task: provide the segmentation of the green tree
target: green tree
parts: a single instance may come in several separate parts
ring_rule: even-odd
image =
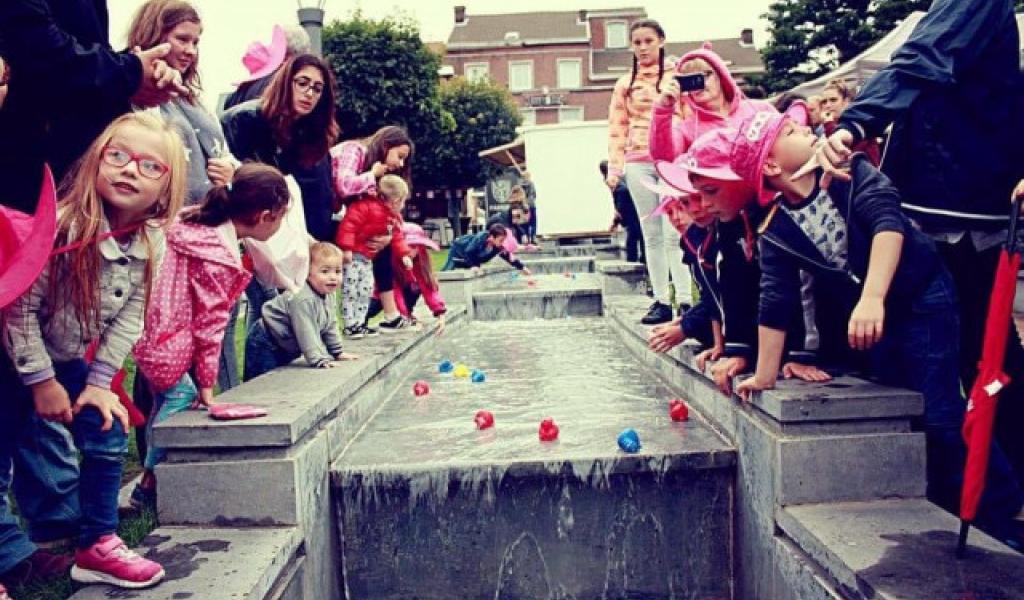
[[[453,126],[423,148],[418,148],[417,166],[422,166],[424,178],[433,183],[454,188],[463,188],[483,185],[490,173],[491,168],[487,162],[479,158],[478,153],[485,149],[513,141],[516,136],[516,129],[521,123],[521,118],[515,102],[507,90],[488,81],[472,82],[459,78],[441,87],[439,97],[442,111],[451,117]]]
[[[441,60],[423,44],[416,24],[408,17],[387,18],[380,20],[367,19],[357,11],[349,21],[333,21],[323,30],[323,51],[336,77],[339,90],[337,114],[343,137],[349,139],[370,135],[381,126],[395,124],[406,126],[415,142],[443,130],[444,120],[438,100],[438,68]]]
[[[851,59],[872,45],[895,27],[903,19],[914,10],[927,10],[932,0],[775,0],[764,17],[770,22],[769,32],[771,39],[762,51],[767,71],[762,84],[772,92],[783,91],[809,79],[816,77]]]

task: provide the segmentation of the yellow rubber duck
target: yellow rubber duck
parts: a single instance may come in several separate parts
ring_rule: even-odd
[[[468,378],[471,372],[469,368],[465,364],[457,364],[453,372],[454,376],[457,378]]]

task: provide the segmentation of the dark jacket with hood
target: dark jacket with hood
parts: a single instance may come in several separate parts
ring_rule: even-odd
[[[9,64],[12,75],[9,94],[0,113],[0,179],[4,187],[1,202],[28,212],[34,211],[44,161],[49,163],[58,181],[111,121],[130,110],[130,100],[141,83],[142,67],[138,58],[127,52],[113,52],[108,41],[108,16],[105,0],[3,0],[0,4],[0,53]]]
[[[730,98],[728,115],[723,116],[701,107],[687,94],[682,94],[682,99],[690,108],[690,116],[681,120],[673,120],[676,106],[654,103],[649,136],[650,153],[653,159],[671,161],[688,150],[691,144],[703,133],[725,127],[738,128],[743,120],[756,113],[764,110],[775,111],[774,107],[766,101],[748,99],[734,80],[723,60],[711,50],[710,43],[706,43],[703,48],[686,53],[676,64],[677,71],[690,60],[703,59],[711,66],[720,82],[724,96]]]
[[[683,261],[689,268],[698,288],[699,301],[682,316],[681,329],[687,338],[699,339],[702,344],[711,344],[714,340],[700,339],[710,332],[712,322],[722,323],[721,296],[718,278],[718,241],[714,223],[708,229],[692,223],[681,236],[680,247],[683,253]]]
[[[520,271],[525,267],[522,262],[516,259],[511,259],[509,255],[499,247],[495,247],[488,244],[489,233],[485,230],[476,234],[471,234],[462,236],[453,241],[450,247],[448,262],[445,266],[445,270],[460,268],[464,269],[481,266],[498,256]]]
[[[829,195],[846,224],[847,250],[847,269],[841,269],[828,263],[814,244],[804,233],[787,212],[776,205],[765,219],[759,243],[761,251],[761,289],[759,307],[759,325],[782,330],[790,329],[792,308],[801,306],[799,271],[804,270],[814,275],[816,291],[828,290],[830,298],[840,304],[817,303],[816,310],[830,310],[830,315],[816,314],[818,323],[838,322],[845,327],[853,308],[860,296],[867,273],[873,237],[881,232],[892,231],[904,235],[900,259],[886,298],[887,315],[905,313],[913,301],[944,268],[932,241],[912,225],[900,208],[900,196],[888,178],[872,166],[866,156],[857,153],[851,164],[851,182],[834,179],[829,188]],[[815,198],[820,191],[816,188],[810,198]]]
[[[867,82],[857,99],[842,113],[839,126],[853,133],[855,140],[879,136],[891,122],[893,127],[882,168],[901,192],[904,207],[917,222],[932,230],[996,230],[1007,226],[1011,190],[1024,175],[1024,163],[1020,151],[1024,113],[1024,90],[1021,79],[1018,29],[1011,0],[936,0],[902,47],[895,52],[890,63]]]
[[[302,165],[293,150],[280,148],[275,140],[270,123],[262,113],[262,100],[252,100],[236,106],[223,114],[221,120],[228,143],[233,155],[241,161],[251,160],[274,166],[284,174],[294,177],[302,193],[302,200],[308,232],[319,241],[335,241],[336,225],[332,218],[335,202],[331,170],[331,160],[328,154],[312,166]]]

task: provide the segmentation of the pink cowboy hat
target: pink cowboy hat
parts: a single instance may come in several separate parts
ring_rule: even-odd
[[[44,166],[43,180],[35,214],[31,216],[0,205],[0,309],[13,302],[30,288],[47,263],[56,237],[56,190],[52,174],[48,166]]]
[[[249,72],[249,77],[239,81],[236,85],[261,78],[272,73],[284,62],[287,51],[287,41],[284,29],[279,25],[274,25],[271,42],[269,46],[259,41],[251,42],[242,58],[242,62]]]
[[[656,170],[661,178],[656,184],[648,181],[642,181],[643,185],[661,196],[661,200],[657,207],[642,219],[653,218],[665,214],[668,205],[677,200],[680,196],[691,195],[697,193],[691,183],[685,170],[678,167],[676,163],[683,163],[688,155],[682,154],[674,162],[658,161],[655,166]]]
[[[776,194],[764,188],[763,167],[784,124],[789,120],[801,125],[806,125],[808,121],[808,113],[806,103],[797,100],[782,114],[774,112],[759,112],[745,119],[741,125],[738,132],[734,134],[732,155],[730,159],[730,166],[742,179],[755,187],[757,192],[757,197],[761,205],[768,205]]]
[[[411,246],[424,246],[436,251],[439,250],[438,244],[428,237],[420,225],[413,223],[403,223],[402,230],[406,243]]]

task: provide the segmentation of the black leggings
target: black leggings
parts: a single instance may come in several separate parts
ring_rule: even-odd
[[[375,285],[379,292],[385,292],[392,291],[394,284],[394,276],[392,262],[392,250],[390,246],[386,246],[377,253],[372,262],[372,267]]]

